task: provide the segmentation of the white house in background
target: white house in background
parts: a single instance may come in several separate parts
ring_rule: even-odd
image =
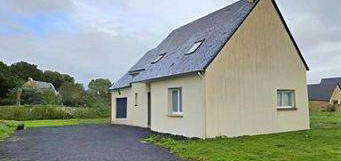
[[[117,82],[111,87],[112,95],[112,123],[143,127],[162,133],[167,133],[189,137],[210,138],[221,136],[236,137],[234,136],[265,134],[309,129],[309,119],[308,100],[306,80],[306,73],[309,69],[274,0],[242,0],[172,31],[169,36],[156,47],[148,52]]]

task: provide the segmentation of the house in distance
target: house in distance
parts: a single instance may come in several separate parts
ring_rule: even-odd
[[[306,73],[309,69],[274,0],[241,0],[175,30],[155,48],[146,53],[128,72],[111,87],[112,97],[112,123],[143,127],[149,127],[153,131],[189,137],[210,138],[221,136],[233,137],[245,135],[253,135],[284,132],[309,129],[309,119],[308,98],[306,80]]]
[[[328,106],[329,105],[340,105],[341,103],[341,77],[336,77],[334,78],[328,78],[322,79],[320,83],[318,84],[312,84],[308,85],[308,93],[309,99],[311,106],[318,106],[324,108]]]

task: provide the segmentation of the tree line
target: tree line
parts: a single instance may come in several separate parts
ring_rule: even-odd
[[[18,91],[29,78],[32,78],[33,80],[51,83],[60,94],[56,95],[45,91],[40,91],[36,89],[25,89],[21,97],[23,104],[31,105],[42,104],[52,104],[76,107],[107,107],[110,102],[110,97],[108,93],[108,88],[110,87],[111,83],[109,79],[99,79],[91,80],[88,86],[88,90],[86,90],[82,84],[76,82],[72,76],[54,71],[46,70],[44,71],[39,69],[37,65],[28,63],[23,61],[8,65],[0,61],[0,105],[12,105],[16,104]]]

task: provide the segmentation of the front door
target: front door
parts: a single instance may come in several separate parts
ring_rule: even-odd
[[[148,92],[148,124],[150,127],[151,123],[151,94],[152,93]]]
[[[116,118],[122,119],[123,118],[127,118],[127,98],[117,98],[116,101]]]

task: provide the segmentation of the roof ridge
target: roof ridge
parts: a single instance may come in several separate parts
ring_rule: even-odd
[[[192,25],[193,23],[201,21],[201,20],[213,15],[214,15],[219,12],[223,11],[223,10],[231,7],[237,4],[242,2],[243,1],[248,1],[246,0],[241,0],[237,1],[229,5],[219,9],[215,11],[210,13],[203,16],[200,16],[200,18],[194,20],[183,25],[182,25],[179,27],[171,31],[174,32],[188,26]],[[259,0],[255,0],[257,1]]]

